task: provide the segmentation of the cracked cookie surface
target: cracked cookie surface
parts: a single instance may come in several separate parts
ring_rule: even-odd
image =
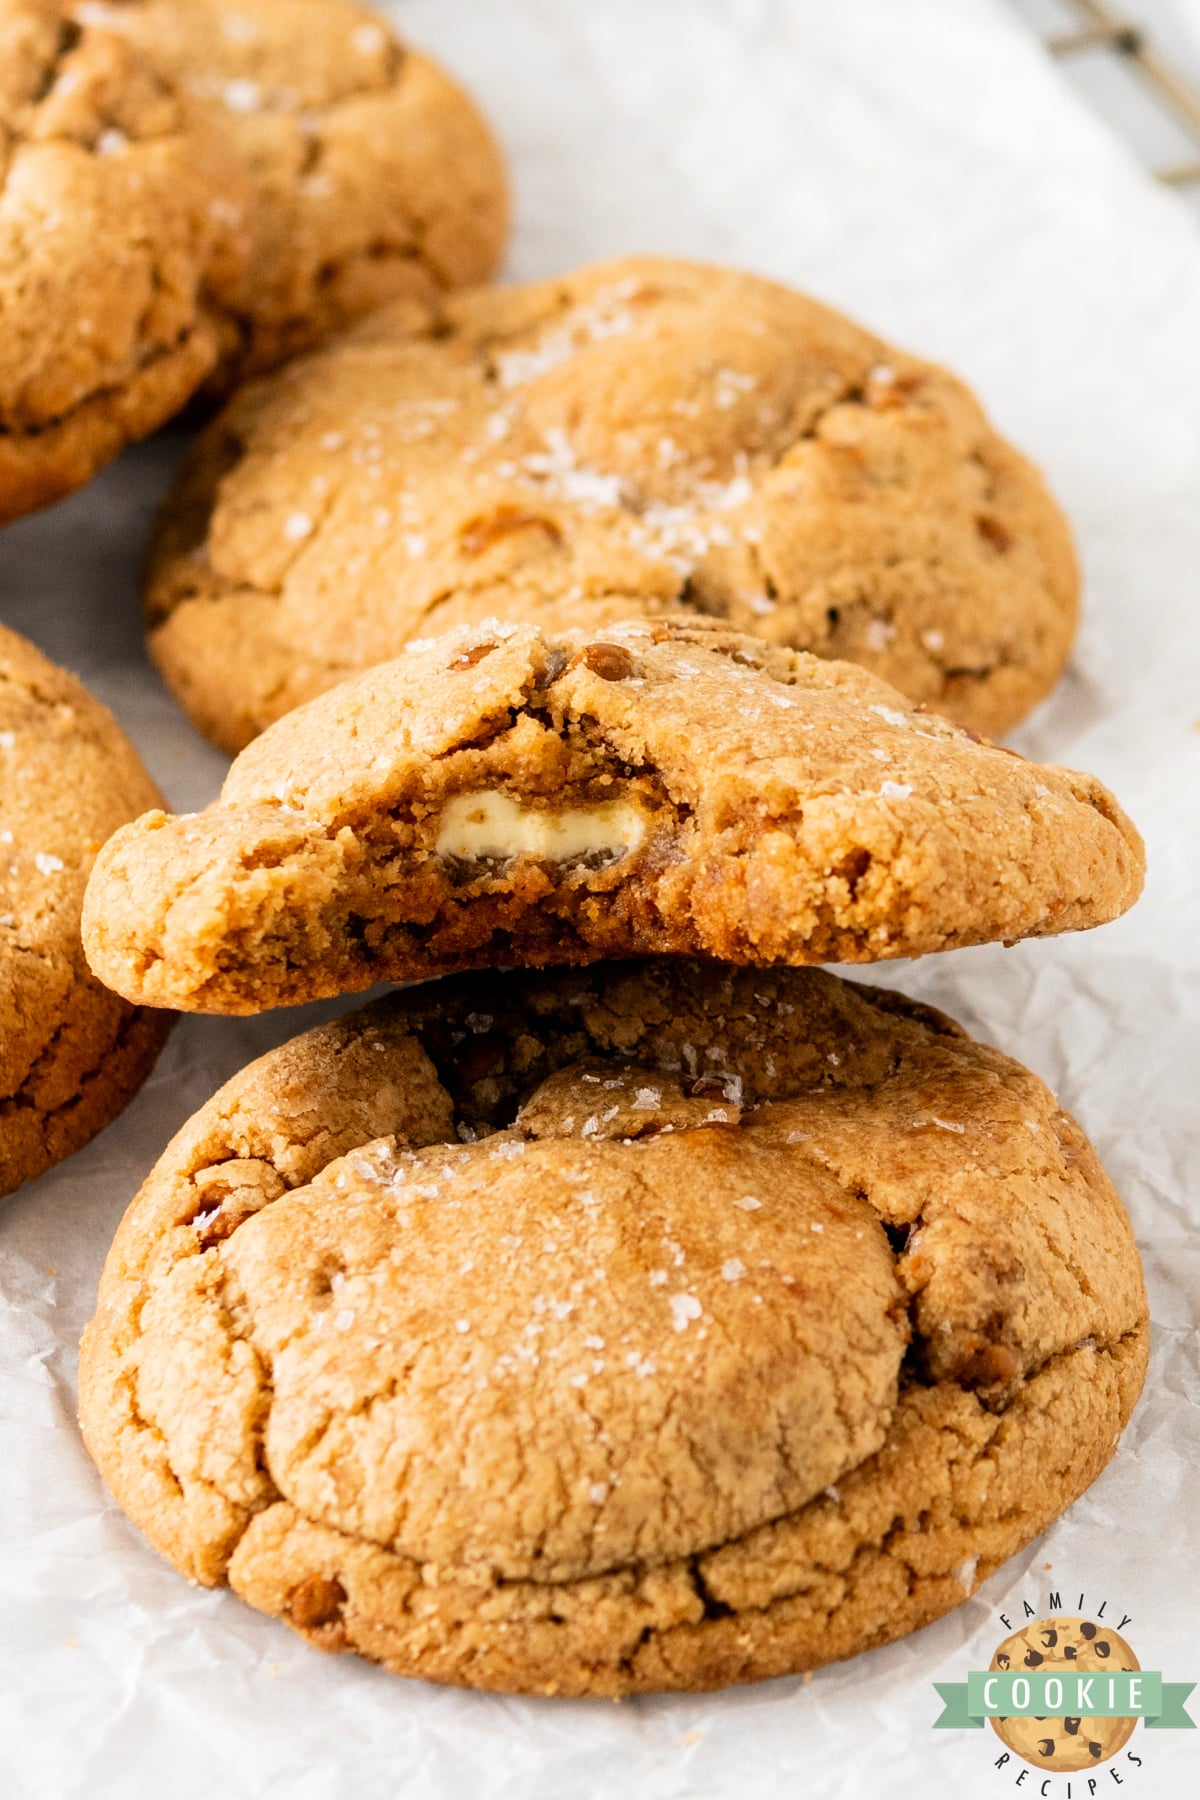
[[[1089,1144],[1038,1079],[927,1008],[814,971],[736,970],[687,961],[461,978],[394,996],[298,1038],[244,1070],[195,1116],[164,1153],[117,1232],[82,1353],[81,1409],[87,1443],[120,1504],[156,1547],[192,1579],[233,1589],[326,1649],[354,1649],[402,1674],[487,1688],[592,1695],[724,1685],[816,1666],[899,1636],[949,1610],[1083,1491],[1111,1456],[1145,1373],[1147,1303],[1128,1221]]]
[[[112,717],[82,686],[15,634],[0,626],[0,1195],[43,1172],[79,1148],[116,1116],[147,1076],[166,1034],[167,1016],[130,1007],[90,976],[80,940],[80,914],[85,884],[95,853],[111,832],[157,799],[156,789]]]
[[[187,97],[86,6],[78,9],[57,0],[0,0],[0,522],[47,504],[81,485],[127,443],[148,434],[179,410],[214,366],[218,352],[216,308],[231,296],[247,251],[244,184],[239,168]]]
[[[223,358],[212,389],[227,391],[247,375],[276,365],[398,294],[434,297],[441,288],[481,282],[495,272],[507,237],[509,209],[504,161],[486,123],[469,98],[435,63],[398,41],[384,19],[350,0],[114,0],[102,10],[123,33],[208,109],[250,178],[252,255],[244,278],[224,313]]]
[[[949,373],[899,352],[806,296],[746,274],[646,257],[598,266],[546,283],[389,307],[313,358],[241,393],[193,450],[160,519],[145,589],[153,655],[199,727],[233,751],[277,717],[358,669],[393,657],[407,640],[494,614],[556,630],[682,607],[784,645],[861,663],[909,695],[989,735],[1006,731],[1054,686],[1068,657],[1077,621],[1078,579],[1068,528],[1035,469],[993,431],[970,392]]]
[[[602,640],[493,622],[421,644],[283,718],[236,759],[218,801],[196,816],[148,815],[115,835],[98,860],[85,901],[84,937],[93,970],[126,998],[193,1011],[244,1012],[472,966],[592,961],[605,956],[698,953],[746,963],[860,962],[1087,927],[1115,917],[1137,898],[1144,865],[1140,839],[1109,794],[1092,778],[1029,763],[909,704],[864,669],[774,647],[708,622],[664,620],[609,627]]]

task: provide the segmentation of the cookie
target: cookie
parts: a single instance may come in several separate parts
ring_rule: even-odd
[[[484,281],[495,271],[507,237],[509,209],[504,163],[488,126],[466,95],[435,63],[400,43],[382,18],[351,0],[145,0],[116,0],[98,10],[167,73],[206,105],[249,176],[253,194],[251,263],[224,316],[224,359],[212,389],[228,389],[252,372],[270,368],[399,293],[433,297],[439,289]]]
[[[86,878],[96,852],[109,833],[159,799],[153,784],[111,716],[83,687],[15,634],[0,626],[0,1195],[43,1172],[79,1148],[117,1115],[148,1075],[167,1031],[168,1015],[130,1008],[89,974],[80,939],[80,912]]]
[[[1107,792],[1091,778],[1028,763],[910,705],[864,669],[770,646],[704,621],[613,625],[602,640],[492,622],[419,645],[290,714],[240,754],[216,804],[179,819],[155,811],[115,835],[100,856],[86,895],[84,937],[93,970],[126,998],[193,1011],[242,1012],[485,964],[580,962],[625,954],[699,953],[743,963],[859,962],[1087,927],[1115,917],[1137,897],[1144,867],[1140,839]]]
[[[640,259],[602,265],[550,282],[386,309],[313,359],[241,394],[194,448],[161,515],[145,592],[153,655],[200,730],[234,752],[275,718],[358,669],[392,658],[408,640],[494,614],[553,631],[675,609],[715,617],[776,644],[863,664],[907,694],[988,735],[1005,732],[1055,685],[1077,629],[1078,579],[1068,528],[1037,472],[993,431],[971,394],[947,372],[903,354],[808,298],[750,275],[667,260]]]
[[[0,0],[0,523],[53,501],[81,485],[126,444],[154,430],[183,405],[215,365],[218,353],[217,308],[231,298],[247,253],[245,179],[197,108],[120,36],[91,18],[94,8],[73,8],[57,0]]]
[[[999,1647],[991,1660],[991,1669],[1131,1671],[1141,1667],[1131,1647],[1118,1633],[1092,1620],[1055,1616],[1010,1635]],[[1129,1740],[1137,1724],[1136,1717],[991,1718],[992,1727],[1003,1743],[1036,1768],[1069,1773],[1093,1767],[1115,1755]]]
[[[491,1689],[611,1696],[661,1688],[708,1688],[810,1668],[903,1635],[956,1605],[1085,1489],[1110,1457],[1144,1378],[1146,1297],[1128,1221],[1087,1140],[1036,1077],[927,1008],[811,970],[747,971],[682,961],[463,978],[395,995],[286,1044],[237,1075],[174,1139],[125,1217],[108,1260],[81,1361],[81,1407],[86,1440],[120,1506],[189,1579],[233,1589],[325,1649],[354,1649],[402,1674]]]

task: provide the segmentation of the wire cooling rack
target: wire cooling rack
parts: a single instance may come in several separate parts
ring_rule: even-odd
[[[1017,0],[1017,7],[1040,34],[1049,54],[1062,61],[1100,110],[1137,142],[1160,182],[1200,199],[1200,92],[1180,61],[1162,47],[1159,27],[1098,0]],[[1146,120],[1143,130],[1136,130],[1138,107],[1157,116]],[[1140,14],[1149,10],[1143,2],[1137,9]]]

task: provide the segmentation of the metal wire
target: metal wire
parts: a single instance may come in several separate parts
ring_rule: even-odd
[[[1101,0],[1069,0],[1080,20],[1078,28],[1047,38],[1047,47],[1052,55],[1064,57],[1097,49],[1116,55],[1151,91],[1161,109],[1192,139],[1198,154],[1179,163],[1154,170],[1158,179],[1168,185],[1181,187],[1200,182],[1200,97],[1185,79],[1150,42],[1143,28],[1120,17]]]

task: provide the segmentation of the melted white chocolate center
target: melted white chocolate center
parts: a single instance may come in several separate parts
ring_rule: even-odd
[[[499,791],[455,795],[442,810],[436,844],[437,855],[468,860],[499,860],[524,856],[551,861],[564,861],[598,854],[621,855],[638,846],[646,832],[646,814],[629,800],[613,800],[590,806],[553,811],[525,807]]]

